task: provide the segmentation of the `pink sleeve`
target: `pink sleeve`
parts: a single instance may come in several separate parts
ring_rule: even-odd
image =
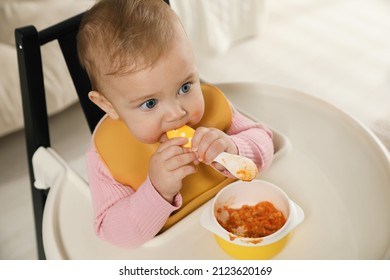
[[[255,122],[246,117],[239,112],[232,105],[233,115],[232,124],[230,128],[227,132],[233,139],[239,151],[239,154],[249,158],[255,162],[259,169],[259,171],[263,171],[270,166],[273,158],[274,148],[272,138],[272,132],[265,126]]]
[[[165,201],[155,189],[148,178],[135,192],[131,187],[123,185],[114,180],[106,166],[101,160],[93,144],[87,154],[88,174],[94,213],[94,227],[98,236],[103,239],[118,246],[134,248],[153,238],[160,230],[172,212],[178,209],[181,205],[181,198],[180,194],[176,195],[175,200],[172,205]]]

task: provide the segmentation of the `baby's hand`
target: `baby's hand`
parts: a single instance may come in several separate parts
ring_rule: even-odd
[[[153,185],[163,198],[172,203],[174,197],[180,190],[182,186],[182,180],[189,175],[196,172],[196,167],[192,164],[196,159],[196,154],[189,149],[181,147],[187,143],[187,138],[179,138],[174,138],[163,142],[152,157],[149,166],[149,176]]]
[[[194,135],[192,139],[192,151],[196,152],[198,156],[197,160],[205,163],[206,164],[211,164],[214,158],[222,152],[226,152],[232,154],[238,154],[238,150],[235,144],[231,138],[226,134],[223,131],[213,128],[198,127],[196,130]],[[215,168],[221,171],[224,169],[221,164],[213,164]]]

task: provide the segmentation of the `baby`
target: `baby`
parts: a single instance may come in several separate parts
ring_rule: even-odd
[[[233,181],[232,176],[220,165],[212,161],[221,152],[243,155],[253,160],[261,172],[270,165],[273,155],[272,133],[268,128],[252,121],[240,114],[216,87],[209,85],[201,85],[191,45],[178,17],[169,6],[161,0],[100,0],[83,17],[78,36],[78,50],[80,61],[88,73],[92,86],[89,99],[107,113],[95,129],[90,149],[87,154],[88,173],[95,217],[95,230],[99,237],[119,246],[133,248],[138,247],[182,218],[212,196],[223,186]],[[190,148],[182,147],[188,142],[186,138],[167,139],[166,132],[187,125],[196,129]]]

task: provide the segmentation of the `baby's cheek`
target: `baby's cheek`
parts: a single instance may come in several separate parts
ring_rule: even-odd
[[[201,120],[203,116],[204,112],[205,111],[197,110],[199,111],[195,111],[192,116],[191,121],[190,121],[192,126],[197,125]]]

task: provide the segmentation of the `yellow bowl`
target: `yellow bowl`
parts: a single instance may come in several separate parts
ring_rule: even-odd
[[[267,245],[259,246],[245,246],[239,245],[229,242],[215,234],[214,236],[216,240],[218,245],[228,254],[233,257],[237,259],[246,260],[266,260],[271,259],[281,251],[286,245],[289,238],[290,234],[288,234],[279,240],[273,243]]]
[[[239,259],[271,259],[283,249],[291,236],[291,232],[297,225],[303,221],[304,214],[301,208],[290,199],[285,192],[278,187],[268,182],[260,180],[254,180],[250,182],[237,181],[227,186],[216,195],[211,204],[204,211],[201,216],[201,225],[213,233],[218,245],[228,254],[234,258]],[[270,201],[277,209],[281,211],[286,218],[286,223],[277,232],[261,238],[253,238],[241,237],[225,230],[217,221],[218,213],[218,209],[224,206],[231,208],[239,208],[244,205],[254,205],[262,201]]]

